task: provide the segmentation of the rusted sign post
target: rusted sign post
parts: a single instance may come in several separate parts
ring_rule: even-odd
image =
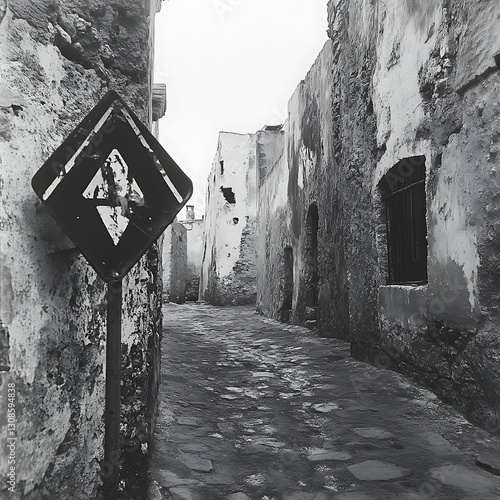
[[[108,285],[108,300],[106,364],[105,450],[102,466],[105,500],[116,500],[119,480],[119,453],[120,449],[119,430],[120,414],[122,279],[175,218],[192,194],[192,183],[144,125],[116,93],[111,90],[75,129],[33,177],[32,187],[54,218],[95,270]]]
[[[120,404],[121,364],[121,323],[122,301],[122,280],[108,282],[108,287],[106,353],[106,384],[104,461],[101,467],[104,485],[104,496],[105,500],[116,498],[119,483],[120,443]]]

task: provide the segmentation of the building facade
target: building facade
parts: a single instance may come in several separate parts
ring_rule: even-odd
[[[15,422],[16,445],[13,449],[15,499],[82,499],[97,498],[102,473],[105,383],[106,286],[49,215],[31,188],[31,177],[108,90],[116,90],[147,126],[152,126],[153,20],[162,0],[147,0],[143,2],[92,0],[88,2],[42,0],[34,2],[0,0],[0,153],[2,193],[1,217],[1,315],[0,344],[0,443],[3,451],[7,449],[7,392],[14,391]],[[123,498],[144,498],[147,450],[153,428],[159,367],[158,352],[161,329],[161,272],[158,246],[154,245],[124,280],[124,299],[122,332],[123,372],[121,429]],[[3,452],[0,459],[0,497],[8,497],[12,470]],[[154,111],[160,117],[161,99]]]
[[[174,222],[165,232],[162,246],[163,272],[163,300],[167,302],[183,303],[187,301],[198,301],[201,268],[202,262],[204,229],[205,223],[204,217],[196,219],[194,205],[186,205],[186,219]]]
[[[500,6],[497,1],[369,2],[362,0],[331,0],[328,7],[329,39],[310,71],[291,98],[283,132],[274,133],[257,156],[257,309],[270,317],[316,328],[320,335],[341,337],[351,342],[353,356],[412,375],[462,411],[469,418],[496,433],[500,428],[500,209],[497,202],[500,198]],[[216,246],[208,240],[208,257]],[[213,180],[212,193],[222,184]],[[215,254],[212,266],[219,265]]]
[[[217,151],[208,181],[206,203],[207,211],[205,221],[204,246],[202,259],[199,294],[200,299],[212,304],[221,305],[254,303],[256,294],[256,256],[255,252],[256,222],[256,136],[252,134],[240,134],[220,132]]]

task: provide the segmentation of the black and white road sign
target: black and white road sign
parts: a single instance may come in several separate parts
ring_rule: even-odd
[[[150,246],[173,220],[192,194],[192,183],[149,131],[116,93],[111,90],[76,128],[33,177],[32,186],[52,215],[73,242],[81,251],[98,274],[107,282],[122,279]]]

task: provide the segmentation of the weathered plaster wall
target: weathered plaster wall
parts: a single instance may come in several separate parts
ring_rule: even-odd
[[[289,118],[284,127],[284,153],[277,161],[268,162],[281,139],[276,137],[274,146],[263,143],[259,157],[258,246],[258,308],[267,315],[288,320],[283,311],[285,246],[293,249],[293,287],[290,318],[295,323],[313,322],[321,334],[349,338],[355,356],[393,367],[415,376],[490,430],[498,431],[500,423],[499,376],[499,257],[499,109],[500,53],[499,42],[500,3],[493,1],[448,1],[370,2],[363,0],[336,0],[329,3],[329,35],[331,39],[289,102]],[[387,285],[387,246],[378,181],[402,159],[422,155],[426,160],[428,283],[420,286]],[[310,311],[311,241],[308,213],[315,204],[318,211],[317,244],[317,311]]]
[[[258,163],[257,167],[258,181],[257,216],[257,298],[256,302],[257,310],[266,315],[278,319],[282,319],[284,314],[289,315],[289,288],[287,290],[285,262],[285,247],[292,247],[292,239],[290,227],[291,219],[289,215],[291,211],[288,205],[287,192],[288,179],[289,175],[284,147],[284,130],[270,134],[258,132],[257,149],[258,153]]]
[[[334,154],[338,136],[334,135],[332,102],[333,86],[332,79],[334,48],[331,42],[327,42],[307,76],[300,84],[289,102],[289,118],[285,124],[283,134],[274,136],[274,146],[263,142],[261,148],[269,153],[259,156],[259,189],[258,214],[259,236],[258,295],[257,306],[263,313],[278,319],[285,319],[289,316],[294,323],[316,326],[322,335],[334,335],[345,338],[348,334],[347,274],[343,244],[342,199],[339,190],[339,176]],[[291,314],[285,314],[283,307],[287,290],[286,280],[285,251],[286,247],[291,248],[293,259],[293,292]],[[312,206],[317,207],[318,218],[317,231],[317,250],[313,256],[310,250],[308,213]],[[316,300],[312,301],[310,287],[312,267],[317,276]],[[273,165],[267,158],[274,158],[280,146],[282,153]]]
[[[373,104],[373,115],[365,111],[363,123],[356,122],[352,113],[343,114],[349,121],[350,134],[341,133],[345,146],[341,164],[343,168],[352,164],[363,173],[363,181],[355,192],[346,184],[346,200],[360,199],[366,208],[349,204],[345,220],[348,237],[346,251],[351,256],[361,240],[363,258],[347,260],[349,272],[355,268],[349,287],[353,352],[361,356],[381,348],[375,359],[413,375],[429,385],[442,397],[452,401],[470,417],[493,430],[498,430],[498,394],[494,394],[499,375],[498,356],[498,333],[494,334],[499,312],[490,306],[498,296],[498,260],[498,213],[487,209],[499,194],[495,165],[496,130],[498,126],[498,74],[494,57],[498,50],[498,23],[500,7],[496,2],[482,2],[480,15],[477,3],[453,2],[396,3],[373,6],[351,0],[348,14],[345,3],[338,6],[336,24],[340,29],[331,35],[338,40],[346,59],[340,67],[346,74],[351,67],[363,67],[369,71],[359,90],[359,96],[367,95]],[[381,177],[401,159],[424,154],[426,161],[426,175],[428,247],[428,284],[420,287],[386,285],[384,239],[376,225],[380,194],[376,186]],[[362,116],[366,101],[347,91],[342,98],[345,107]],[[365,310],[363,316],[374,315],[373,304],[378,302],[379,324],[368,321],[353,321],[353,311]],[[351,158],[361,149],[350,137],[364,137],[364,158],[354,163]],[[486,268],[485,293],[481,294],[481,268]],[[356,58],[349,53],[349,39],[356,41]],[[360,274],[365,292],[356,292],[354,283],[360,283]],[[365,228],[360,232],[354,230],[359,220]],[[370,19],[376,26],[360,23],[361,19]],[[368,58],[362,56],[363,40]],[[474,63],[468,61],[475,50]]]
[[[2,205],[1,272],[2,289],[1,312],[2,332],[0,336],[2,350],[1,385],[1,446],[5,451],[5,419],[6,383],[15,383],[17,400],[16,498],[88,499],[96,497],[103,449],[104,382],[106,301],[104,285],[46,212],[30,188],[31,177],[73,128],[110,88],[117,90],[146,123],[150,123],[153,18],[159,2],[134,2],[120,0],[111,4],[100,0],[62,2],[43,0],[32,2],[17,0],[0,3],[0,149]],[[161,280],[158,271],[158,251],[154,246],[124,281],[123,339],[122,434],[124,441],[124,480],[129,491],[135,479],[144,479],[145,459],[155,400],[153,357],[161,326],[160,298]],[[0,496],[5,495],[7,464],[2,453]],[[132,498],[142,498],[143,492],[135,490],[128,493]]]
[[[477,3],[436,2],[424,9],[399,4],[379,13],[382,30],[377,39],[377,65],[372,78],[374,108],[377,119],[377,147],[383,154],[377,164],[372,186],[377,199],[376,185],[381,176],[401,158],[425,154],[427,169],[428,284],[420,287],[383,286],[386,278],[381,271],[379,292],[381,345],[386,356],[433,387],[439,395],[454,402],[469,416],[493,429],[498,423],[499,397],[494,394],[498,381],[500,367],[490,360],[498,358],[498,337],[493,333],[498,319],[497,301],[499,288],[498,266],[498,212],[491,209],[500,192],[495,166],[498,161],[494,152],[498,139],[494,131],[498,128],[498,73],[494,57],[498,52],[498,29],[500,6],[494,2],[483,3],[479,12]],[[484,267],[487,278],[483,282],[485,293],[481,294],[480,275]],[[367,343],[359,334],[360,343]]]
[[[178,303],[184,303],[186,296],[187,264],[187,231],[183,224],[175,222],[166,229],[164,234],[163,247],[163,300]]]
[[[251,134],[240,134],[220,132],[217,151],[208,181],[205,225],[204,250],[200,280],[200,299],[216,305],[253,303],[255,299],[256,261],[255,249],[256,219],[256,153],[255,136]]]

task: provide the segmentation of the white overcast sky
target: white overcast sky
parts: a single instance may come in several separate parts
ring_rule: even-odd
[[[160,142],[179,165],[192,179],[195,189],[189,204],[194,204],[197,218],[203,214],[206,182],[216,151],[219,131],[254,133],[264,125],[283,123],[286,116],[287,103],[299,83],[306,75],[327,39],[327,0],[167,0],[156,18],[155,82],[167,83],[167,113],[160,123]]]

